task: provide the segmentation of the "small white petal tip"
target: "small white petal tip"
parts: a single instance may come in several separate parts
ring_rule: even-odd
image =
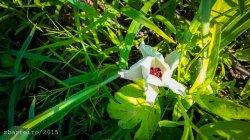
[[[121,78],[124,78],[124,72],[121,71],[117,73],[119,74]]]

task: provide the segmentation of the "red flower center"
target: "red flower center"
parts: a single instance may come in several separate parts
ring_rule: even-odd
[[[152,67],[150,69],[150,74],[151,74],[159,78],[163,77],[162,76],[161,69],[157,67],[156,68]]]

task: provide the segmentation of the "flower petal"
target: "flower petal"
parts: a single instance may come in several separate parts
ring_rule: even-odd
[[[176,50],[170,53],[171,54],[166,55],[165,60],[165,61],[170,67],[171,74],[172,76],[172,72],[178,67],[180,56],[179,52]]]
[[[157,77],[153,75],[149,75],[146,79],[146,82],[153,85],[158,86],[164,86],[164,84],[161,79],[160,79]]]
[[[146,57],[142,59],[133,65],[131,66],[129,70],[125,70],[118,72],[118,73],[121,77],[122,78],[134,81],[137,80],[143,79],[148,76],[150,72],[151,62],[153,58],[151,57]]]
[[[159,91],[158,87],[150,84],[148,84],[146,88],[146,102],[150,104],[150,105],[154,105],[155,101]]]
[[[150,46],[149,45],[145,45],[143,41],[140,45],[140,50],[143,56],[143,57],[150,56],[158,58],[160,61],[164,61],[164,56],[163,58],[162,54],[155,50]]]
[[[182,84],[178,82],[174,79],[168,76],[165,76],[163,80],[163,81],[165,85],[165,87],[167,87],[173,91],[173,92],[182,96],[185,96],[186,87]]]
[[[154,58],[149,56],[146,57],[141,60],[143,60],[141,66],[141,70],[144,80],[150,75],[150,71],[151,65],[153,60],[154,62]]]

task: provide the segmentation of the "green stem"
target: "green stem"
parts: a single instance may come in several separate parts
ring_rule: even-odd
[[[205,136],[203,135],[198,127],[192,123],[192,122],[189,118],[189,117],[186,112],[184,107],[181,102],[181,100],[182,99],[178,98],[178,103],[182,113],[185,120],[186,121],[187,120],[188,121],[188,125],[192,125],[191,126],[196,132],[200,134],[202,138],[205,138]]]

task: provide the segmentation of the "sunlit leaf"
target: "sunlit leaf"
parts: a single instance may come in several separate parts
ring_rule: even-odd
[[[250,61],[250,48],[246,48],[248,49],[238,50],[236,52],[236,58],[241,61]]]
[[[120,103],[114,102],[116,101],[111,100],[108,106],[108,110],[110,117],[115,119],[119,119],[118,125],[122,128],[125,129],[131,129],[140,124],[140,126],[135,135],[134,139],[151,139],[158,125],[158,121],[160,120],[160,115],[161,113],[160,108],[158,103],[152,106],[145,102],[145,95],[143,83],[142,82],[138,84],[130,84],[123,87],[115,94],[115,99]]]
[[[246,122],[234,120],[235,121],[221,121],[214,123],[210,123],[205,125],[200,128],[201,133],[204,135],[203,138],[198,133],[197,138],[199,140],[203,140],[204,138],[204,137],[209,140],[219,140],[218,137],[220,138],[227,139],[244,140],[250,139],[250,132],[249,134],[250,127],[250,123],[248,122]]]
[[[217,25],[215,25],[213,29],[214,29],[211,42],[210,41],[209,47],[207,53],[207,58],[203,58],[202,65],[200,72],[195,82],[190,90],[190,92],[192,92],[198,87],[202,85],[205,87],[210,84],[214,77],[217,67],[219,59],[219,51],[221,38],[221,34],[220,27]]]
[[[210,112],[215,114],[221,117],[232,119],[243,119],[250,120],[250,108],[240,105],[228,100],[223,99],[216,97],[213,96],[215,95],[203,95],[195,94],[193,95],[195,102],[196,102],[203,108]]]
[[[176,29],[175,28],[170,21],[167,21],[169,20],[164,17],[160,15],[156,15],[156,16],[153,17],[155,18],[163,23],[164,23],[164,24],[166,27],[167,28],[173,33],[176,34]]]
[[[247,83],[243,89],[240,95],[241,97],[242,95],[243,99],[247,99],[250,95],[250,78]]]
[[[182,121],[178,122],[166,120],[163,120],[159,122],[159,126],[162,127],[176,127],[184,125],[184,122]]]
[[[172,43],[176,43],[175,42],[172,38],[168,36],[157,26],[147,18],[141,13],[134,9],[130,7],[126,7],[122,8],[121,12],[127,16],[133,19],[139,23],[153,30],[158,34],[164,38],[165,39]]]

